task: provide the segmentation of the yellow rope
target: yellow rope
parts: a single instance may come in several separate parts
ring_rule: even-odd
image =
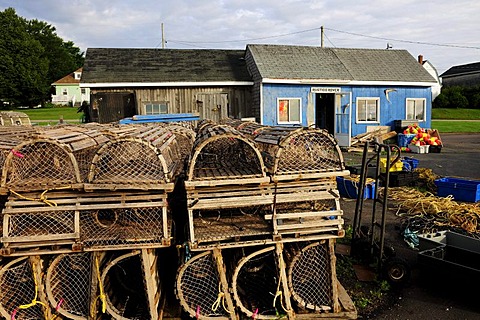
[[[98,299],[100,299],[102,303],[102,313],[106,313],[106,296],[104,293],[104,289],[101,280],[99,263],[98,258],[97,256],[95,259],[96,272],[97,274],[97,279],[99,286],[100,293],[94,300],[92,304],[91,312],[91,316],[94,317],[95,315],[95,309],[97,302]]]
[[[234,312],[229,310],[228,309],[225,305],[225,294],[221,289],[221,283],[219,283],[219,292],[216,300],[213,304],[211,308],[213,312],[216,312],[221,304],[224,309],[224,310],[231,314]]]
[[[41,202],[46,204],[52,207],[57,205],[57,203],[53,201],[48,199],[46,195],[47,192],[53,190],[58,190],[69,189],[72,187],[70,186],[64,186],[66,187],[62,187],[47,189],[45,190],[41,193],[39,198],[33,198],[24,196],[17,192],[11,189],[9,191],[13,194],[20,198],[31,201]]]
[[[282,290],[281,292],[280,288],[282,281],[280,278],[279,280],[276,293],[273,302],[273,306],[275,309],[276,305],[276,301],[277,297],[280,297],[280,303],[283,310],[287,313],[288,313],[288,311],[285,307],[283,303],[282,294]],[[281,265],[283,265],[282,262]]]
[[[35,271],[35,263],[32,263],[32,267],[33,277],[35,289],[35,294],[33,299],[31,303],[22,305],[19,306],[18,309],[27,309],[37,305],[38,304],[44,307],[45,308],[47,308],[46,304],[42,302],[37,300],[38,296],[38,285],[36,276]],[[47,318],[46,315],[45,318]]]

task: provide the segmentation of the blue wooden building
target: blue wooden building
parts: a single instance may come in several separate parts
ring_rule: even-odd
[[[335,136],[341,146],[349,146],[351,137],[367,131],[368,127],[394,126],[395,120],[413,120],[422,127],[430,129],[431,123],[432,87],[439,84],[407,50],[328,48],[301,46],[269,45],[248,45],[245,54],[248,70],[253,79],[252,104],[252,115],[261,123],[267,125],[292,125],[313,126],[326,129]]]

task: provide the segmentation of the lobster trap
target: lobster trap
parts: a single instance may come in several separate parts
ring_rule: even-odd
[[[275,245],[259,249],[257,247],[254,251],[245,255],[239,260],[234,263],[231,284],[233,294],[236,304],[244,315],[250,318],[259,319],[276,319],[279,317],[288,315],[292,318],[291,306],[288,297],[290,293],[283,294],[286,288],[285,275],[285,271],[282,254],[278,257]]]
[[[253,142],[231,127],[225,125],[205,124],[197,133],[196,139],[192,150],[192,154],[189,162],[188,177],[188,181],[207,180],[225,180],[255,178],[264,178],[266,173],[262,157],[259,151]],[[240,181],[231,181],[236,185]]]
[[[95,268],[93,253],[87,252],[78,253],[62,254],[53,256],[45,275],[45,289],[47,297],[51,307],[55,309],[56,313],[68,319],[79,320],[91,319],[91,306],[96,303],[94,297],[95,289],[98,285],[94,272]]]
[[[291,258],[289,262],[287,273],[288,279],[288,285],[292,298],[296,303],[300,310],[309,310],[316,312],[338,313],[340,309],[336,282],[335,261],[333,241],[323,241],[309,244],[302,247],[294,244],[289,246]]]
[[[262,129],[255,137],[254,140],[258,145],[264,156],[265,160],[265,164],[273,180],[304,178],[315,178],[328,176],[345,175],[345,167],[342,153],[338,144],[332,136],[325,131],[321,129],[290,127],[270,127]]]
[[[121,189],[156,189],[173,190],[173,183],[177,175],[182,168],[182,160],[175,134],[166,127],[149,125],[151,126],[137,126],[135,131],[113,138],[98,149],[92,161],[88,177],[88,182],[85,186],[85,190],[108,189],[112,190]]]
[[[114,319],[128,320],[129,319],[161,319],[161,300],[164,293],[161,284],[161,280],[158,271],[157,253],[153,250],[149,249],[143,249],[127,252],[115,251],[103,259],[103,264],[99,269],[101,273],[99,284],[99,291],[104,294],[105,300],[98,302],[97,306],[102,308]]]
[[[42,260],[37,256],[25,257],[27,256],[8,260],[2,260],[2,265],[0,269],[0,313],[4,319],[30,320],[39,319],[51,319],[51,313],[41,281],[42,277]]]
[[[38,252],[39,248],[45,253],[73,252],[82,248],[88,251],[116,249],[129,249],[149,247],[162,247],[169,246],[171,241],[171,219],[168,212],[167,196],[165,192],[107,192],[84,193],[69,191],[54,191],[39,195],[35,193],[17,194],[11,194],[3,212],[3,254],[27,254],[31,252]]]
[[[53,128],[40,129],[12,148],[5,160],[1,183],[2,187],[18,191],[26,191],[39,190],[64,186],[81,186],[85,179],[92,159],[98,147],[107,141],[107,137],[95,131],[90,131],[74,126],[61,126]]]
[[[257,236],[262,236],[270,234],[268,227],[260,214],[265,210],[263,206],[271,203],[268,187],[269,179],[266,174],[261,155],[253,142],[229,126],[212,124],[207,122],[198,131],[189,163],[187,179],[184,183],[186,191],[188,215],[189,238],[194,247],[203,242],[210,245],[219,241],[230,242],[239,237],[245,237],[255,240]]]
[[[186,313],[192,317],[201,318],[237,319],[236,313],[230,293],[224,267],[223,258],[220,251],[216,249],[212,251],[205,251],[192,257],[183,264],[178,270],[176,284],[176,294],[180,304]]]
[[[235,303],[243,314],[247,317],[262,319],[276,319],[280,316],[285,316],[290,319],[299,318],[356,318],[356,310],[353,303],[337,280],[335,271],[334,238],[315,242],[278,243],[272,246],[260,247],[247,252],[246,248],[233,250],[241,250],[243,254],[242,259],[234,259],[231,286]]]

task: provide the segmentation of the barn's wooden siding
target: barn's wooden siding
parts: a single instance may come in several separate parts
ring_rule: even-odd
[[[248,117],[253,117],[250,107],[252,103],[252,86],[225,86],[223,87],[164,87],[157,88],[102,88],[92,89],[92,96],[99,93],[111,93],[126,92],[134,94],[136,114],[144,114],[144,103],[155,102],[168,102],[168,113],[198,113],[203,118],[221,118],[229,116],[237,118]],[[210,95],[212,99],[205,99]],[[225,104],[220,106],[218,104]]]

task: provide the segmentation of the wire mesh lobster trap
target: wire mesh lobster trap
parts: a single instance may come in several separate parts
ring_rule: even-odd
[[[287,178],[291,180],[292,176],[310,177],[317,177],[326,176],[320,174],[325,173],[332,175],[344,172],[345,168],[343,157],[339,146],[333,137],[324,130],[301,127],[270,127],[261,130],[254,139],[263,153],[265,158],[265,163],[270,173],[274,175],[274,179],[278,179]]]
[[[143,249],[127,252],[116,251],[110,254],[104,259],[104,263],[101,269],[101,275],[99,283],[99,292],[104,294],[105,300],[101,301],[102,307],[114,319],[119,319],[123,320],[132,319],[159,319],[161,311],[160,301],[164,293],[161,285],[161,281],[157,269],[157,255],[155,251],[150,249]]]
[[[167,189],[171,191],[176,177],[182,167],[182,160],[177,139],[174,133],[166,127],[155,125],[148,126],[136,126],[136,131],[112,139],[99,148],[92,161],[88,177],[88,185],[85,185],[85,189]]]
[[[176,287],[176,294],[181,306],[191,317],[200,318],[209,318],[236,319],[236,312],[229,291],[223,262],[223,258],[219,250],[205,251],[192,257],[181,266],[177,272]]]
[[[307,240],[343,237],[344,233],[343,224],[344,226],[343,212],[340,206],[340,196],[337,189],[335,177],[329,177],[327,178],[306,179],[292,180],[282,180],[272,183],[271,188],[274,192],[272,211],[263,217],[271,223],[274,237],[278,241],[289,242],[299,240]]]
[[[167,195],[164,191],[150,192],[141,191],[133,192],[117,192],[109,191],[89,193],[66,190],[39,194],[37,193],[11,194],[3,212],[3,251],[4,255],[21,253],[26,254],[42,249],[42,253],[55,252],[71,252],[82,248],[88,251],[95,251],[107,249],[131,249],[148,247],[152,248],[169,246],[171,241],[171,228],[172,222],[168,212]]]
[[[28,250],[40,246],[48,246],[64,244],[68,244],[72,245],[78,240],[80,235],[79,224],[79,213],[76,209],[76,202],[77,197],[75,192],[50,192],[47,197],[47,192],[40,193],[27,193],[21,194],[14,192],[10,194],[2,212],[3,224],[3,232],[1,240],[3,245],[2,252],[6,255],[10,254],[15,250]]]
[[[27,191],[51,188],[68,185],[73,186],[78,185],[84,181],[94,154],[97,148],[107,141],[107,137],[95,131],[90,131],[78,126],[59,126],[61,127],[39,129],[14,147],[5,160],[4,171],[2,178],[2,186],[9,189]]]
[[[168,213],[167,194],[161,191],[153,192],[142,192],[108,192],[86,193],[76,198],[80,203],[77,208],[80,212],[80,242],[85,250],[124,249],[165,247],[170,245],[171,239],[171,220]]]
[[[189,162],[188,175],[188,181],[213,179],[215,180],[228,179],[262,178],[266,176],[266,172],[261,154],[253,142],[231,127],[230,126],[207,123],[198,131],[193,147],[192,154]]]
[[[92,284],[96,284],[93,272],[93,253],[83,252],[81,253],[62,254],[54,256],[48,267],[45,278],[45,289],[47,297],[51,307],[56,310],[56,313],[68,319],[79,320],[83,320],[90,319],[91,311],[91,306],[93,302],[92,293]]]
[[[338,299],[337,282],[335,268],[335,261],[333,240],[326,240],[307,244],[301,243],[291,244],[285,249],[289,253],[290,259],[287,272],[288,276],[288,285],[292,299],[296,302],[297,307],[300,309],[296,312],[303,310],[310,310],[316,312],[337,313],[341,310]]]
[[[257,319],[276,319],[280,316],[289,314],[288,310],[289,304],[284,300],[281,271],[285,272],[283,265],[277,256],[275,246],[260,248],[262,249],[255,248],[253,252],[245,255],[239,260],[234,263],[231,284],[233,294],[236,304],[246,317]],[[243,253],[248,250],[244,247]]]
[[[42,265],[41,259],[36,255],[31,257],[22,257],[9,260],[3,260],[0,270],[0,314],[6,319],[28,320],[51,319],[51,314],[43,288],[41,281]]]

